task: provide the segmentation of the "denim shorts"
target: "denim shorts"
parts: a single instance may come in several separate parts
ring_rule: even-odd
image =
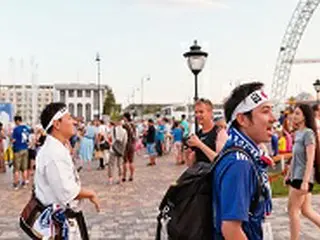
[[[148,155],[153,156],[155,156],[157,154],[155,148],[155,143],[147,143],[147,145],[146,146]]]

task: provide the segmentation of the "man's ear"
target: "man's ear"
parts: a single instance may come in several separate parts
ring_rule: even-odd
[[[238,113],[240,114],[237,114],[236,120],[240,126],[241,127],[245,127],[243,128],[249,127],[250,123],[250,121],[248,117],[242,113]]]
[[[60,129],[60,121],[54,121],[53,123],[53,127],[58,130]]]

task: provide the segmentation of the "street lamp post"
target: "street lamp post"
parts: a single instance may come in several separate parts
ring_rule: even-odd
[[[194,95],[194,101],[195,103],[198,99],[198,74],[201,72],[204,67],[208,53],[201,51],[201,47],[198,45],[197,40],[195,40],[193,45],[190,47],[190,51],[187,52],[182,55],[187,59],[188,66],[194,75],[194,81],[195,85],[194,90],[195,90]],[[199,128],[198,125],[197,119],[195,117],[195,132],[197,133]]]
[[[97,52],[95,60],[97,63],[97,73],[98,89],[98,111],[97,116],[100,121],[100,88],[101,90],[100,79],[101,75],[100,66],[101,59],[99,53]]]
[[[318,78],[313,84],[315,90],[317,95],[317,102],[319,105],[320,101],[319,97],[320,89],[320,81]]]
[[[141,93],[141,118],[143,121],[144,111],[144,81],[150,81],[150,76],[145,76],[147,77],[142,77],[141,80],[141,89],[140,87]]]
[[[135,100],[136,92],[140,90],[139,88],[134,88],[131,96],[132,98],[132,104],[135,104]]]

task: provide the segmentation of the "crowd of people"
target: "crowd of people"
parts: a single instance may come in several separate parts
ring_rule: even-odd
[[[64,103],[51,103],[43,111],[40,118],[42,124],[33,128],[24,124],[20,115],[14,118],[15,125],[11,128],[4,128],[0,123],[0,172],[6,172],[10,166],[13,170],[13,188],[17,191],[20,187],[25,188],[33,178],[35,197],[45,206],[52,204],[64,206],[78,205],[80,199],[89,199],[99,212],[100,206],[98,196],[93,190],[81,188],[79,171],[93,171],[94,159],[98,164],[97,170],[106,171],[106,183],[111,184],[119,184],[134,180],[135,169],[134,165],[135,155],[147,156],[147,167],[155,167],[159,158],[172,153],[176,165],[186,165],[191,168],[198,163],[213,163],[217,160],[212,179],[215,216],[214,225],[214,233],[217,239],[263,239],[262,224],[272,210],[272,195],[268,178],[268,167],[273,165],[272,157],[282,154],[290,154],[291,159],[284,183],[289,187],[288,210],[290,221],[291,240],[299,239],[300,227],[300,212],[320,228],[320,216],[311,206],[311,194],[315,181],[320,182],[320,104],[311,107],[305,103],[282,111],[279,120],[274,117],[271,102],[263,91],[263,83],[250,83],[237,86],[224,104],[225,117],[213,118],[213,105],[210,100],[200,99],[195,102],[195,118],[201,128],[192,130],[192,126],[184,114],[179,120],[158,116],[153,119],[135,121],[128,112],[119,117],[106,122],[98,119],[85,123],[79,118],[71,117]],[[254,210],[250,208],[257,191],[258,184],[261,194]],[[223,154],[229,149],[234,150],[227,154]],[[50,209],[54,215],[55,210]],[[80,235],[86,234],[80,231]]]
[[[224,127],[217,127],[217,123],[213,123],[211,116],[212,108],[210,101],[201,99],[195,103],[195,115],[202,128],[198,132],[187,139],[190,170],[185,172],[176,185],[169,189],[162,202],[158,225],[158,229],[167,228],[164,232],[158,231],[157,240],[161,234],[168,235],[174,239],[248,239],[252,240],[267,239],[272,239],[270,228],[267,218],[272,212],[272,193],[268,173],[269,167],[274,167],[273,157],[283,154],[290,156],[288,163],[289,168],[283,182],[289,188],[288,205],[288,211],[290,223],[290,240],[300,240],[300,212],[320,229],[320,215],[311,206],[312,190],[315,182],[320,183],[320,107],[318,103],[312,107],[306,104],[299,104],[283,112],[277,121],[273,111],[273,104],[263,90],[263,83],[255,82],[237,86],[232,92],[224,104],[225,122],[227,122],[227,133]],[[193,198],[183,198],[182,190],[193,194]],[[200,182],[206,172],[211,180]],[[191,216],[198,220],[192,224],[186,219]],[[211,188],[212,192],[211,197],[205,197]],[[181,219],[178,223],[170,219]],[[204,166],[203,162],[214,163]],[[208,227],[208,222],[212,224],[213,228]],[[196,185],[200,189],[192,189]],[[188,208],[182,208],[187,204]]]
[[[129,113],[124,113],[123,116],[106,122],[102,120],[96,119],[85,123],[82,118],[74,117],[74,126],[75,132],[69,140],[67,145],[72,157],[74,163],[78,172],[83,171],[92,171],[94,166],[96,166],[95,159],[98,163],[98,168],[94,170],[106,170],[108,184],[119,184],[126,181],[133,181],[134,175],[134,159],[136,155],[148,158],[147,166],[155,166],[157,158],[173,153],[176,165],[181,165],[185,164],[188,158],[186,140],[192,131],[192,124],[186,119],[186,115],[182,115],[180,120],[171,119],[157,115],[154,119],[134,121]],[[5,172],[12,167],[14,172],[13,187],[15,190],[26,187],[32,179],[36,165],[35,162],[36,157],[41,147],[45,142],[48,132],[41,124],[33,127],[23,123],[23,119],[19,116],[15,116],[14,121],[14,125],[4,127],[0,124],[1,155],[0,156],[0,172]],[[226,127],[223,119],[216,119],[217,126]],[[206,117],[210,121],[211,115]]]

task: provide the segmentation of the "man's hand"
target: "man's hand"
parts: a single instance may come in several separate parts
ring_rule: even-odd
[[[200,148],[199,147],[202,143],[200,139],[199,139],[197,135],[193,134],[195,135],[191,135],[188,140],[187,143],[188,146],[191,147],[196,147]]]
[[[90,198],[89,199],[94,205],[95,207],[97,212],[100,212],[100,203],[98,198],[95,192],[94,195]]]

